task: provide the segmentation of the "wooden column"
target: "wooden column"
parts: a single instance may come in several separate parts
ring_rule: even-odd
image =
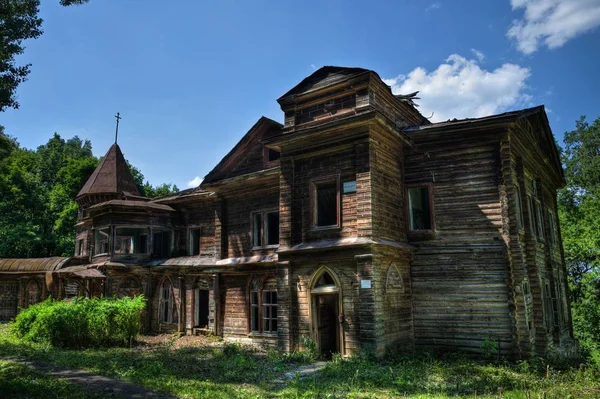
[[[214,324],[214,334],[218,336],[221,334],[220,321],[221,317],[220,316],[220,309],[221,305],[220,300],[220,273],[215,273],[213,276],[213,287],[214,305],[215,309]]]
[[[293,308],[291,298],[291,278],[290,261],[280,262],[277,265],[277,273],[276,277],[277,281],[278,316],[277,314],[278,326],[278,346],[281,351],[288,353],[292,352],[295,347],[295,338],[292,332]]]
[[[280,185],[279,216],[279,250],[289,248],[293,245],[292,230],[293,189],[294,171],[294,163],[293,158],[289,157],[281,158],[280,165],[281,170],[280,177]]]

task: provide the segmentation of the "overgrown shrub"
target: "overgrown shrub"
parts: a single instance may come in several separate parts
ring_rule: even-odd
[[[145,306],[145,300],[143,296],[139,296],[133,299],[126,297],[121,299],[113,298],[79,298],[69,301],[49,299],[43,302],[29,307],[18,314],[12,326],[12,330],[16,336],[25,340],[36,342],[46,342],[58,347],[76,347],[129,345],[139,333],[141,326],[141,313]]]

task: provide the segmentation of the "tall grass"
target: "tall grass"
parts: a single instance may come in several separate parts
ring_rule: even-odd
[[[49,299],[43,302],[29,307],[18,314],[12,326],[12,331],[18,337],[31,342],[45,342],[54,346],[63,347],[114,346],[130,345],[140,331],[141,327],[141,313],[145,306],[145,300],[143,296],[139,296],[133,299],[127,297],[122,299],[112,298],[79,298],[69,301]]]

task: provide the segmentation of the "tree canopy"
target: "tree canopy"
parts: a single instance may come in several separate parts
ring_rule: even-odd
[[[42,27],[43,20],[39,17],[40,0],[0,0],[0,112],[8,108],[18,108],[19,104],[16,98],[16,88],[26,80],[30,70],[31,64],[18,65],[15,58],[24,52],[25,48],[23,42],[28,39],[35,39],[41,36],[43,32]],[[60,4],[64,6],[84,4],[90,0],[61,0]]]
[[[565,259],[570,281],[574,330],[576,337],[585,348],[595,350],[600,349],[600,179],[600,117],[590,125],[583,116],[576,123],[575,130],[565,133],[562,159],[565,169],[566,186],[559,194],[559,214]]]

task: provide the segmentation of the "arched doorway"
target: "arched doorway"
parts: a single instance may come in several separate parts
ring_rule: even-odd
[[[333,353],[344,353],[342,324],[342,299],[341,286],[337,277],[333,271],[326,267],[321,267],[313,276],[311,280],[310,287],[311,328],[314,339],[321,354],[329,359]]]

